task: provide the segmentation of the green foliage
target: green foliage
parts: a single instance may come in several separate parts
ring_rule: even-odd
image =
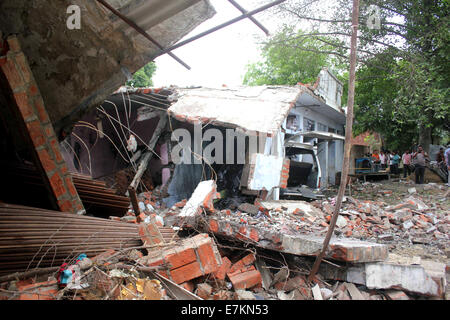
[[[358,134],[367,130],[375,130],[381,133],[391,149],[404,149],[414,143],[430,143],[433,137],[448,137],[450,128],[449,104],[450,62],[450,2],[446,0],[360,0],[360,6],[358,40],[358,69],[356,78],[355,119],[354,133]],[[287,17],[296,18],[296,24],[307,22],[317,30],[322,30],[322,34],[335,39],[326,41],[334,46],[333,50],[324,50],[336,56],[349,56],[349,41],[351,34],[352,1],[338,0],[328,6],[328,1],[324,0],[315,1],[315,6],[312,10],[309,0],[297,0],[286,4],[281,12]],[[379,9],[380,28],[373,28],[369,22],[374,13],[373,6]],[[343,78],[344,88],[343,105],[347,102],[348,78],[344,73]],[[310,32],[309,39],[317,39],[317,33]],[[337,40],[345,38],[344,45]],[[348,51],[343,52],[338,50],[344,48]]]
[[[153,62],[151,62],[145,65],[145,66],[134,73],[132,79],[128,81],[127,81],[126,85],[138,88],[139,87],[148,87],[153,85],[152,78],[153,75],[156,70],[156,64]]]
[[[316,39],[305,37],[303,31],[294,32],[293,27],[285,27],[281,31],[270,38],[261,48],[263,60],[259,62],[248,65],[243,81],[247,85],[294,85],[299,82],[306,83],[314,83],[319,73],[322,68],[331,64],[330,56],[323,51],[331,50],[331,45]]]

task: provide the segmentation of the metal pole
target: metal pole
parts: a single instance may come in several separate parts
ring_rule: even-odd
[[[131,27],[153,43],[154,44],[161,50],[162,50],[182,65],[189,70],[192,68],[184,62],[174,54],[170,52],[166,51],[164,51],[164,48],[145,31],[137,25],[132,21],[115,9],[105,1],[103,0],[96,0],[108,9],[114,14],[120,18]]]
[[[357,35],[358,27],[359,5],[359,0],[353,0],[352,31],[350,61],[349,90],[348,88],[348,105],[346,119],[346,129],[345,142],[344,155],[343,170],[335,208],[326,237],[323,244],[322,250],[316,259],[312,269],[308,278],[308,281],[312,281],[319,268],[321,262],[327,249],[336,224],[345,190],[348,176],[352,134],[353,112],[355,89],[356,56],[357,52]]]
[[[230,25],[243,19],[248,18],[262,11],[286,1],[287,0],[278,0],[251,11],[217,26],[210,29],[190,38],[180,42],[167,49],[164,50],[161,54],[167,53],[195,40],[196,40],[211,33]]]
[[[256,25],[268,36],[269,36],[269,31],[258,21],[252,16],[247,17]],[[231,4],[244,14],[248,13],[247,12],[244,8],[239,5],[236,1],[232,0],[228,0]]]

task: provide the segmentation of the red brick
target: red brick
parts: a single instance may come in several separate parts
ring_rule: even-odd
[[[194,290],[194,284],[190,281],[186,281],[188,282],[181,283],[180,286],[181,286],[188,291],[193,292]]]
[[[10,50],[15,53],[20,52],[21,50],[20,44],[18,40],[17,36],[9,36],[7,40],[9,47]]]
[[[21,286],[20,291],[21,293],[18,300],[55,300],[55,296],[58,291],[58,286],[56,281],[47,281],[45,282],[36,283],[28,285]]]
[[[170,267],[170,269],[174,269],[188,264],[193,262],[196,261],[196,255],[194,249],[190,248],[188,248],[183,250],[169,255],[165,257],[165,260],[169,263]]]
[[[222,264],[217,271],[213,273],[213,277],[218,280],[224,280],[226,276],[226,275],[231,267],[232,264],[230,260],[226,257],[222,257]]]
[[[243,270],[248,266],[250,266],[255,260],[255,256],[254,254],[250,254],[246,256],[238,261],[234,264],[232,266],[227,274],[230,275]]]
[[[13,91],[20,87],[23,87],[25,83],[24,83],[20,74],[16,67],[14,60],[7,58],[6,63],[2,64],[2,69],[8,81],[10,86]]]
[[[216,255],[210,243],[206,243],[201,245],[197,248],[197,252],[205,274],[213,273],[219,269],[219,266],[221,261],[217,259]]]
[[[74,185],[71,177],[69,176],[68,175],[65,179],[67,188],[68,189],[71,196],[76,197],[78,194],[76,189]]]
[[[211,219],[209,222],[209,228],[211,232],[217,233],[219,230],[219,226],[217,221]]]
[[[144,221],[147,216],[146,215],[144,212],[141,212],[137,218],[138,222],[140,223]]]
[[[27,93],[21,92],[17,92],[19,93],[14,93],[14,97],[18,108],[20,112],[22,117],[25,121],[29,119],[33,116],[34,116],[34,111],[30,103],[29,97],[28,97]]]
[[[65,200],[61,201],[58,201],[58,205],[61,211],[66,212],[72,212],[72,204],[70,200]]]
[[[236,274],[231,277],[230,278],[231,283],[232,282],[234,289],[246,289],[251,288],[260,284],[261,284],[262,280],[260,272],[258,270],[254,269],[255,270],[251,270]]]
[[[90,258],[92,262],[98,264],[102,264],[110,257],[116,253],[116,251],[112,249],[109,249],[105,251],[91,258]]]
[[[215,253],[217,250],[213,241],[207,234],[200,234],[190,238],[188,238],[180,242],[178,246],[174,248],[163,250],[161,254],[170,267],[170,274],[173,281],[179,284],[204,275],[215,272],[218,270],[221,263],[220,257]],[[150,266],[159,265],[163,263],[162,258],[157,257],[148,259],[146,264]]]
[[[36,109],[38,117],[42,124],[47,123],[50,121],[48,115],[47,111],[46,111],[45,107],[41,98],[36,98],[34,101],[34,105]]]
[[[29,92],[30,96],[34,96],[38,94],[38,90],[37,86],[33,84],[34,85],[30,85],[28,89],[28,94]]]
[[[49,179],[51,187],[56,198],[59,198],[65,194],[66,194],[67,191],[64,185],[63,181],[60,176],[58,172],[55,172]]]
[[[44,128],[44,132],[46,137],[53,137],[54,135],[54,131],[52,125],[53,124],[48,124],[43,127]]]
[[[212,286],[206,283],[201,283],[197,285],[197,296],[198,296],[203,299],[206,300],[210,298],[212,293]]]
[[[42,149],[38,151],[37,151],[39,159],[46,173],[50,173],[52,171],[56,168],[55,162],[51,158],[49,154],[46,149]]]
[[[252,228],[250,232],[250,237],[253,241],[258,242],[259,240],[259,235],[257,230]]]
[[[174,282],[178,284],[186,281],[194,279],[203,275],[203,273],[201,269],[201,266],[199,262],[194,262],[192,263],[173,270],[170,270],[171,277]]]
[[[15,59],[17,66],[21,73],[25,82],[25,83],[29,83],[32,79],[32,76],[31,71],[29,68],[28,63],[23,53],[21,52],[15,56]]]
[[[164,259],[162,258],[154,260],[151,260],[153,261],[147,263],[147,266],[160,266],[164,264]]]
[[[249,239],[249,237],[247,235],[247,228],[243,226],[241,228],[240,226],[238,233],[236,234],[236,238],[243,240],[244,240],[244,241]]]
[[[41,123],[37,120],[33,120],[35,121],[27,122],[26,124],[28,131],[29,134],[32,140],[35,147],[39,147],[45,144],[46,141],[42,131]]]

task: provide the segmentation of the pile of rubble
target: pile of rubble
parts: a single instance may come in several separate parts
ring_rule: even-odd
[[[30,275],[26,273],[0,278],[0,298],[5,299],[57,299],[168,300],[172,299],[209,300],[370,300],[448,299],[447,284],[449,227],[450,217],[447,198],[449,193],[442,185],[434,184],[413,187],[402,181],[397,184],[370,183],[352,184],[352,194],[345,197],[335,231],[318,273],[311,282],[307,279],[315,258],[319,253],[333,213],[335,198],[331,197],[310,203],[299,201],[264,201],[258,198],[252,203],[243,202],[223,210],[214,209],[214,204],[220,196],[213,181],[202,181],[190,198],[177,203],[170,208],[165,208],[157,189],[139,194],[137,215],[131,207],[125,216],[109,218],[135,224],[144,246],[125,250],[109,250],[96,257],[79,257],[75,264],[62,266],[51,272]],[[417,244],[425,246],[426,254],[410,250]],[[169,238],[167,229],[174,234]],[[63,280],[66,272],[69,279]]]
[[[387,295],[391,299],[404,299],[408,297],[405,293],[392,292],[392,288],[404,290],[413,296],[444,297],[446,289],[446,259],[416,255],[405,257],[393,253],[404,245],[423,244],[433,246],[439,253],[448,254],[450,215],[445,203],[448,193],[443,185],[432,183],[417,188],[409,186],[410,182],[400,181],[406,189],[403,193],[395,191],[396,186],[392,184],[372,183],[368,182],[352,185],[353,196],[345,196],[335,231],[326,257],[335,261],[330,265],[324,263],[318,276],[325,280],[339,280],[349,283],[329,286],[318,280],[317,285],[325,292],[324,296],[332,299],[338,297],[346,299],[344,287],[353,292],[350,297],[381,299]],[[171,226],[179,230],[184,228],[210,233],[222,239],[239,241],[246,246],[251,245],[258,249],[270,249],[287,255],[292,254],[299,258],[312,257],[318,254],[333,213],[335,197],[309,203],[298,201],[262,201],[256,198],[255,203],[245,203],[222,210],[215,210],[213,204],[218,195],[215,191],[214,182],[202,182],[191,199],[182,201],[170,208],[162,208],[156,198],[150,193],[140,194],[141,219],[153,219],[159,226]],[[263,287],[253,284],[261,273],[261,268],[252,269],[245,289],[253,287],[254,294],[276,299],[300,299],[299,295],[292,287],[293,281],[301,286],[307,283],[305,276],[312,262],[308,259],[302,276],[296,275],[289,283],[288,290],[279,290],[281,285],[270,282],[272,286],[266,283]],[[314,298],[313,290],[306,294],[302,294],[303,299]],[[225,266],[231,266],[232,259],[222,257]],[[239,290],[228,275],[229,287]],[[354,284],[360,285],[360,296],[355,293]],[[394,271],[399,279],[388,281]],[[265,272],[267,278],[274,278],[274,274]],[[359,196],[373,198],[373,200],[358,199]],[[212,287],[210,297],[214,296],[214,286],[208,285]],[[411,286],[409,282],[414,279],[416,284]],[[377,289],[386,291],[381,296]],[[311,284],[305,288],[312,289]],[[351,277],[358,274],[357,279]],[[265,294],[260,293],[262,287]],[[394,190],[387,190],[393,186]]]

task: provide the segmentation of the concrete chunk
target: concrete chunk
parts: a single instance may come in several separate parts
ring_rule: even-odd
[[[191,197],[181,211],[179,215],[181,217],[192,217],[200,213],[201,213],[201,207],[204,207],[206,209],[210,209],[212,206],[212,200],[217,197],[216,190],[216,185],[213,180],[204,181],[200,182],[194,191]]]
[[[387,258],[388,250],[386,245],[351,239],[343,238],[342,239],[332,238],[330,241],[326,256],[338,260],[350,262],[365,262],[382,261]],[[289,253],[300,255],[318,255],[322,249],[323,241],[323,237],[304,235],[293,236],[283,235],[282,241],[283,251]]]
[[[391,254],[385,262],[358,264],[348,267],[337,268],[329,265],[320,267],[320,274],[328,279],[339,280],[364,285],[371,289],[396,289],[427,296],[442,297],[445,292],[447,283],[446,284],[445,264],[437,262],[420,259],[419,257],[404,257]]]

